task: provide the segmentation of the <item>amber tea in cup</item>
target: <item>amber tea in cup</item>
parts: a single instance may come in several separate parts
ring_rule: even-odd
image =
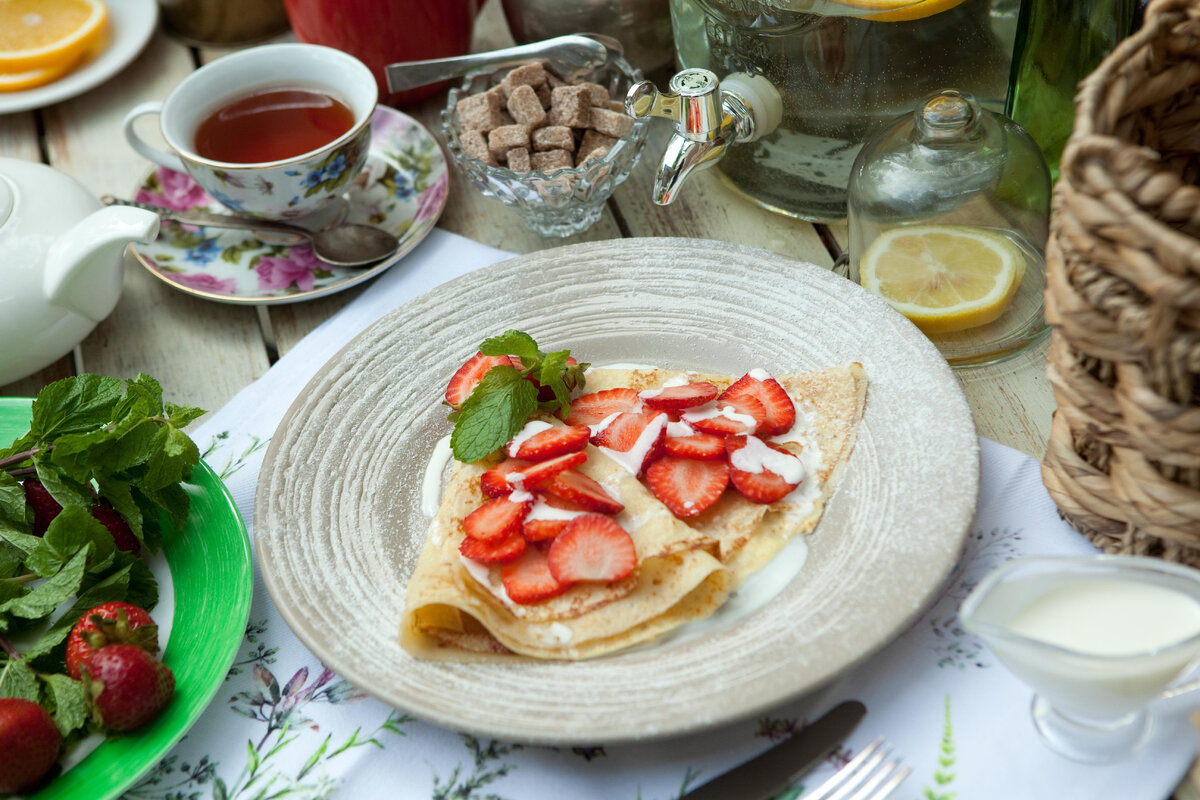
[[[126,139],[136,152],[167,169],[187,173],[215,200],[241,215],[266,219],[302,220],[312,228],[330,223],[342,207],[343,194],[365,165],[370,147],[372,118],[378,95],[374,74],[359,60],[338,50],[310,44],[282,43],[248,48],[225,55],[187,75],[164,100],[142,103],[127,112],[122,126]],[[135,126],[140,116],[157,115],[165,148],[144,139]]]
[[[212,112],[199,123],[194,138],[194,148],[197,154],[211,160],[229,163],[263,163],[287,159],[322,148],[351,129],[355,116],[346,103],[320,89],[296,86],[263,87],[235,97]]]

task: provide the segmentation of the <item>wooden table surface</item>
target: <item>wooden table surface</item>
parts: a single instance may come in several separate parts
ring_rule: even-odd
[[[45,383],[85,371],[128,378],[144,371],[160,380],[167,399],[215,410],[266,371],[276,359],[370,284],[306,303],[255,308],[214,303],[173,290],[127,257],[124,291],[117,308],[68,356],[35,374],[0,388],[0,396],[33,396]],[[515,213],[475,191],[460,174],[453,174],[448,201],[438,226],[494,247],[522,253],[578,242],[645,236],[674,236],[716,239],[758,247],[830,267],[847,230],[843,221],[824,228],[762,210],[729,188],[713,170],[691,176],[674,205],[660,208],[651,201],[652,175],[668,131],[664,123],[654,125],[642,162],[615,193],[600,221],[585,233],[565,239],[546,239],[526,230]],[[46,108],[0,117],[0,155],[47,163],[79,180],[92,194],[130,197],[152,166],[129,148],[120,131],[125,112],[142,101],[162,99],[192,70],[227,51],[190,48],[159,31],[142,54],[112,80],[80,96]],[[980,434],[1041,459],[1055,403],[1044,371],[1045,343],[999,365],[958,373]],[[497,0],[488,0],[477,24],[474,50],[486,50],[512,43]],[[444,95],[405,110],[435,132]],[[1200,779],[1191,779],[1175,795],[1182,800],[1200,800]]]

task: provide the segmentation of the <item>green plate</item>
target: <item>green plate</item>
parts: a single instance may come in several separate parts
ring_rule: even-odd
[[[221,685],[243,638],[249,614],[252,591],[251,549],[245,526],[227,488],[203,461],[193,473],[192,506],[184,529],[174,534],[165,529],[163,549],[174,585],[174,612],[169,641],[162,659],[175,672],[176,692],[163,714],[146,728],[104,741],[80,763],[50,783],[29,800],[106,800],[121,795],[143,774],[165,756],[200,716]],[[0,442],[9,443],[29,429],[31,399],[27,398],[0,398]]]

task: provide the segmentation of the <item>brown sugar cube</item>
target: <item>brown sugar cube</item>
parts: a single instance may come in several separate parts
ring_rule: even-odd
[[[516,123],[522,124],[531,129],[540,127],[545,124],[547,115],[533,88],[525,83],[514,88],[507,102],[507,108]]]
[[[534,150],[539,151],[544,151],[557,149],[571,151],[575,150],[575,143],[572,129],[565,126],[549,126],[533,131],[531,138]]]
[[[552,90],[552,96],[549,120],[549,125],[564,125],[575,128],[584,128],[589,127],[591,104],[591,93],[587,86],[579,85],[558,87]]]
[[[460,134],[459,141],[464,151],[467,155],[480,160],[490,166],[497,166],[497,161],[489,147],[483,132],[476,130],[465,130]]]
[[[594,130],[588,129],[583,135],[576,153],[577,162],[581,163],[590,158],[601,157],[611,149],[618,140]],[[604,151],[599,156],[595,155],[598,150]]]
[[[525,126],[515,124],[499,127],[489,132],[487,142],[488,147],[497,160],[501,160],[505,158],[508,151],[514,148],[528,148],[530,143],[528,130]]]
[[[590,115],[590,127],[596,131],[619,139],[627,136],[631,133],[633,126],[633,119],[625,114],[602,108],[592,108]]]
[[[500,126],[509,126],[517,124],[515,119],[506,110],[502,110],[500,114]]]
[[[507,154],[507,167],[514,172],[529,172],[531,168],[530,154],[528,149],[519,147],[510,149]]]
[[[604,106],[610,99],[610,95],[607,88],[599,84],[591,82],[585,82],[578,85],[587,87],[590,91],[590,102],[592,106]]]
[[[564,168],[570,168],[574,166],[572,154],[566,150],[550,150],[542,152],[535,152],[529,155],[531,165],[533,170],[547,172]]]
[[[620,100],[610,100],[602,106],[616,112],[624,114],[627,113],[624,101]]]
[[[552,89],[568,85],[567,83],[552,72],[547,72],[547,85]]]
[[[517,67],[507,73],[500,85],[506,96],[510,97],[514,89],[520,85],[529,85],[534,88],[545,83],[547,79],[547,74],[542,63],[538,62]]]
[[[548,83],[538,87],[537,87],[535,91],[538,98],[544,110],[551,108],[551,88]]]
[[[465,130],[473,130],[486,132],[500,126],[502,121],[501,115],[502,105],[498,97],[485,93],[480,93],[463,98],[456,103],[456,114],[460,127]]]

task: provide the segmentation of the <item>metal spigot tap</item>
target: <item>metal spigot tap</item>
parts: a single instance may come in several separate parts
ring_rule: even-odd
[[[763,76],[738,73],[728,75],[722,83],[709,69],[685,69],[671,77],[668,93],[661,93],[651,81],[641,81],[630,88],[625,99],[626,111],[636,118],[659,117],[672,121],[675,130],[666,148],[656,176],[653,200],[660,205],[669,205],[674,199],[679,187],[691,172],[713,166],[722,158],[730,145],[751,142],[773,131],[782,118],[782,102],[778,91]]]

